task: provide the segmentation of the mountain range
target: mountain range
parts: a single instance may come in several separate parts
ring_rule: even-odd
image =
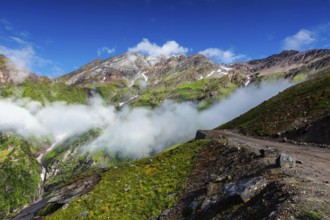
[[[261,59],[229,64],[220,64],[209,59],[202,54],[152,57],[137,53],[129,53],[103,60],[97,59],[68,74],[52,79],[34,74],[14,63],[4,56],[0,55],[0,105],[21,107],[34,117],[45,120],[66,120],[63,113],[75,109],[70,117],[85,111],[97,122],[99,115],[106,115],[97,126],[90,125],[81,118],[76,123],[90,127],[80,128],[61,139],[54,138],[64,127],[57,129],[50,134],[28,135],[27,129],[18,122],[12,126],[0,122],[0,177],[0,217],[4,219],[73,219],[78,218],[97,219],[318,219],[330,217],[330,206],[329,163],[327,159],[330,154],[329,118],[330,110],[330,50],[315,49],[302,52],[290,50]],[[228,112],[238,112],[234,119],[227,118],[213,130],[194,130],[196,137],[177,134],[211,122],[216,123],[221,108],[229,108]],[[275,96],[267,100],[260,100],[261,104],[244,113],[242,98],[252,103],[259,93],[269,93]],[[137,156],[133,148],[144,144],[149,137],[156,146],[145,146],[147,153]],[[96,147],[100,143],[105,146],[119,143],[119,150],[109,147],[88,151],[86,147]],[[286,90],[274,95],[273,87],[280,87],[285,82]],[[140,118],[132,127],[126,126],[126,121]],[[60,109],[58,116],[46,118],[56,108]],[[241,103],[232,104],[230,100],[241,95]],[[144,124],[151,118],[151,122]],[[159,133],[152,133],[159,129]]]

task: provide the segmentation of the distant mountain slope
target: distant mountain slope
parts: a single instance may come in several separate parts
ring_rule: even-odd
[[[300,141],[304,141],[322,144],[330,144],[330,137],[329,133],[330,129],[329,117],[330,113],[330,72],[319,76],[296,85],[286,90],[237,118],[219,127],[220,128],[238,129],[244,133],[254,135],[279,136],[286,136]]]
[[[162,56],[157,57],[147,56],[137,53],[127,53],[120,56],[110,58],[103,61],[98,59],[84,66],[73,72],[59,78],[59,80],[63,80],[68,84],[78,84],[105,83],[116,80],[123,80],[134,81],[139,78],[148,81],[152,81],[155,85],[162,81],[162,75],[166,75],[170,73],[184,72],[185,74],[188,70],[192,73],[190,77],[184,81],[192,81],[204,78],[218,78],[228,74],[232,77],[237,78],[242,78],[241,84],[246,83],[252,79],[263,76],[267,76],[277,74],[281,74],[285,77],[293,77],[300,73],[309,75],[321,72],[329,69],[330,59],[330,50],[319,50],[316,49],[303,52],[293,51],[283,51],[282,53],[273,55],[263,59],[255,60],[239,63],[235,63],[231,65],[221,65],[212,61],[200,54],[185,56],[172,56],[168,57]]]
[[[224,97],[239,87],[248,85],[249,83],[282,78],[298,81],[330,70],[330,50],[318,50],[316,49],[303,52],[293,51],[285,51],[263,59],[224,65],[213,62],[201,54],[186,56],[173,56],[167,57],[163,56],[157,57],[145,56],[138,53],[128,53],[102,61],[98,59],[86,65],[71,73],[55,79],[69,85],[77,85],[93,89],[99,93],[107,103],[112,103],[119,106],[126,104],[130,104],[134,106],[157,106],[167,98],[176,102],[190,101],[199,102],[203,101],[201,108],[207,107],[211,103]]]
[[[262,59],[225,65],[216,63],[201,54],[173,56],[161,56],[157,57],[147,56],[137,53],[128,53],[105,60],[97,59],[86,65],[68,74],[52,80],[29,73],[25,81],[16,80],[17,72],[4,56],[0,56],[0,82],[1,86],[0,97],[16,97],[14,98],[28,97],[34,100],[42,102],[65,101],[71,103],[85,103],[88,97],[98,92],[106,103],[120,107],[124,105],[152,107],[158,106],[166,99],[178,102],[191,101],[199,104],[199,109],[205,109],[213,103],[227,96],[239,87],[246,86],[251,83],[257,83],[267,80],[272,80],[282,78],[297,81],[330,71],[330,50],[319,50],[316,49],[302,52],[294,51],[286,51]]]

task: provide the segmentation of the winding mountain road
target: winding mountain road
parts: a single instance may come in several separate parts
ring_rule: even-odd
[[[288,154],[292,156],[297,160],[304,162],[301,165],[297,166],[299,174],[314,180],[319,180],[323,182],[330,182],[330,149],[325,148],[321,148],[310,146],[304,146],[292,144],[284,142],[278,142],[271,140],[260,139],[248,136],[242,134],[227,130],[218,130],[210,132],[216,132],[216,135],[221,135],[227,137],[230,141],[240,145],[245,145],[255,150],[259,150],[264,148],[267,146],[274,148],[280,151]]]

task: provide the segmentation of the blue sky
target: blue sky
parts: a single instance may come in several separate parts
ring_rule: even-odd
[[[1,0],[0,15],[0,52],[5,54],[24,66],[39,74],[55,77],[69,72],[99,57],[103,59],[130,51],[138,51],[150,55],[167,54],[187,54],[202,53],[219,62],[227,63],[262,58],[286,49],[304,50],[314,48],[330,48],[330,0],[196,0],[117,0],[65,0]]]

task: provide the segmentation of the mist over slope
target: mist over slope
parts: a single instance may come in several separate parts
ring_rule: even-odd
[[[189,102],[183,103],[174,103],[170,101],[165,101],[161,106],[154,109],[140,108],[131,108],[127,107],[119,111],[115,110],[114,106],[104,104],[101,98],[97,97],[90,99],[88,105],[74,104],[67,104],[63,102],[59,102],[43,105],[38,102],[25,99],[4,99],[0,100],[0,131],[6,131],[10,130],[26,138],[47,138],[54,142],[58,142],[71,136],[83,133],[93,129],[98,128],[102,130],[101,135],[83,148],[87,151],[107,150],[110,153],[121,153],[126,156],[137,157],[145,156],[151,153],[158,152],[173,144],[191,139],[198,129],[211,129],[241,114],[265,100],[271,97],[291,85],[286,81],[279,81],[275,83],[264,83],[258,86],[250,86],[239,89],[226,99],[203,111],[199,111],[196,105]]]
[[[329,85],[330,81],[330,72],[328,72],[309,80],[296,85],[284,91],[284,92],[240,116],[220,127],[220,128],[231,129],[238,129],[249,135],[276,136],[284,136],[295,141],[323,144],[330,144],[329,129],[330,99],[330,89]]]

